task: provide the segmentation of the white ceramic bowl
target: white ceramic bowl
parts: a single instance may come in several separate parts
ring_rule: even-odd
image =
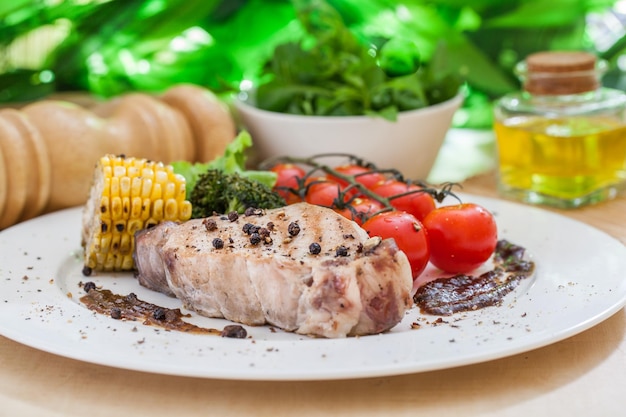
[[[307,157],[324,153],[349,153],[372,162],[382,169],[393,168],[400,170],[406,178],[426,180],[451,124],[454,113],[462,105],[463,95],[459,94],[450,100],[424,108],[400,113],[396,122],[392,122],[379,118],[364,116],[300,116],[262,110],[236,98],[234,105],[241,123],[252,136],[256,156],[260,161],[270,157],[285,156]]]

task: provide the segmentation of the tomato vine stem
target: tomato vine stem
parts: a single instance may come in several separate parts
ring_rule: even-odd
[[[429,193],[435,201],[441,203],[446,197],[450,196],[461,202],[461,198],[452,191],[454,187],[461,186],[457,183],[448,182],[441,184],[438,189],[432,185],[420,180],[416,181],[408,179],[397,169],[380,169],[372,162],[348,153],[323,153],[307,157],[281,156],[265,160],[260,164],[259,169],[268,169],[279,163],[289,163],[308,167],[305,176],[297,179],[298,183],[297,188],[281,187],[286,191],[298,196],[303,200],[311,186],[329,181],[324,179],[317,179],[309,180],[319,171],[343,181],[348,184],[343,190],[339,188],[337,197],[333,201],[333,208],[341,209],[348,208],[356,215],[360,215],[361,219],[365,220],[361,213],[356,213],[350,205],[356,198],[364,196],[372,199],[382,204],[384,208],[370,215],[370,217],[383,212],[393,210],[391,200],[418,193]],[[412,184],[417,185],[419,189],[409,191],[389,197],[383,197],[370,190],[364,185],[357,181],[357,177],[373,173],[380,173],[398,181],[404,182],[408,185]],[[368,172],[359,173],[352,175],[342,173],[320,160],[325,158],[345,158],[347,164],[352,164],[367,168]],[[352,192],[357,189],[356,195]]]

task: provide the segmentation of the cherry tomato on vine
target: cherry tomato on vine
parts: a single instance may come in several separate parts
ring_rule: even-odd
[[[432,264],[444,271],[452,273],[466,273],[478,267],[488,260],[495,250],[497,239],[497,226],[493,215],[486,209],[476,204],[470,203],[438,207],[426,216],[423,223],[428,233]]]
[[[374,172],[370,169],[359,165],[349,164],[335,167],[334,170],[339,173],[350,176],[354,176],[355,181],[363,184],[366,188],[370,189],[378,183],[385,180],[386,178],[384,174],[378,172]],[[328,177],[339,183],[345,187],[349,183],[342,179],[332,176]]]
[[[299,196],[289,191],[288,189],[298,189],[298,179],[303,178],[306,174],[302,168],[294,164],[288,163],[280,163],[269,169],[271,171],[277,174],[277,180],[274,186],[274,190],[285,199],[286,203],[290,204],[301,201]]]
[[[398,180],[390,179],[379,183],[372,188],[373,192],[383,197],[389,198],[392,206],[400,211],[404,211],[413,215],[419,220],[423,221],[427,214],[434,210],[436,206],[435,202],[432,196],[426,192],[420,191],[424,189],[416,184],[408,184]],[[394,198],[389,197],[402,194],[412,191],[413,193],[402,197]]]
[[[307,180],[307,191],[305,197],[305,201],[308,203],[328,207],[333,207],[335,201],[339,198],[342,188],[338,183],[325,177],[314,177]],[[350,197],[346,195],[344,197],[344,201]]]
[[[379,236],[383,238],[394,238],[399,249],[405,253],[410,263],[414,281],[421,274],[428,264],[430,257],[429,243],[427,231],[420,222],[412,215],[407,212],[395,211],[384,212],[372,217],[364,223],[362,227],[367,231],[370,236]]]
[[[356,222],[357,224],[362,225],[363,223],[363,218],[369,218],[370,216],[384,208],[383,204],[373,199],[365,197],[356,197],[349,202],[347,207],[340,209],[336,209],[336,211],[345,217]]]

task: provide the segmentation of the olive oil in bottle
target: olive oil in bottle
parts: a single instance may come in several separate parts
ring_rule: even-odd
[[[626,124],[624,120],[626,105],[626,95],[620,91],[599,87],[599,78],[605,64],[598,63],[593,55],[580,52],[545,52],[532,55],[517,67],[524,84],[524,91],[505,96],[496,105],[496,121],[494,127],[499,157],[499,191],[505,196],[531,203],[543,204],[563,208],[572,208],[609,199],[626,188]]]

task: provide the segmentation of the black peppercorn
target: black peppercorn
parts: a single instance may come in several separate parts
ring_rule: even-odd
[[[153,318],[160,321],[164,320],[166,317],[166,311],[162,308],[156,308],[153,312]]]
[[[222,337],[237,338],[246,338],[247,336],[247,331],[242,326],[238,325],[226,325],[220,334]]]
[[[228,219],[229,221],[234,222],[237,220],[238,220],[239,216],[238,212],[234,211],[230,211],[232,212],[228,213]]]
[[[314,242],[309,247],[309,252],[314,255],[316,255],[320,253],[321,251],[321,247],[318,243]]]
[[[290,236],[295,236],[299,234],[300,232],[300,227],[297,222],[291,222],[288,226],[288,232]]]
[[[243,227],[243,232],[249,235],[253,234],[251,233],[256,233],[261,228],[258,226],[256,226],[250,223],[246,223]]]
[[[203,223],[207,231],[213,231],[217,229],[217,224],[215,220],[216,219],[212,219],[206,218],[208,219],[204,219],[202,223]]]
[[[83,288],[86,293],[89,293],[90,290],[95,290],[96,288],[96,286],[94,282],[88,281],[90,282],[85,283]]]
[[[336,251],[336,255],[337,257],[342,256],[348,256],[348,250],[345,246],[341,245],[342,246],[337,247]]]
[[[224,243],[222,239],[218,238],[214,238],[216,239],[213,239],[212,244],[215,249],[221,249],[224,247]]]
[[[120,308],[114,307],[112,308],[111,309],[110,314],[111,318],[118,320],[122,318],[122,313]]]
[[[248,207],[247,209],[246,207],[245,213],[244,211],[245,216],[250,216],[255,215],[259,216],[263,214],[263,211],[260,209],[252,207]]]
[[[256,232],[250,235],[250,243],[254,245],[256,245],[261,241],[261,237],[258,232],[257,234]]]

